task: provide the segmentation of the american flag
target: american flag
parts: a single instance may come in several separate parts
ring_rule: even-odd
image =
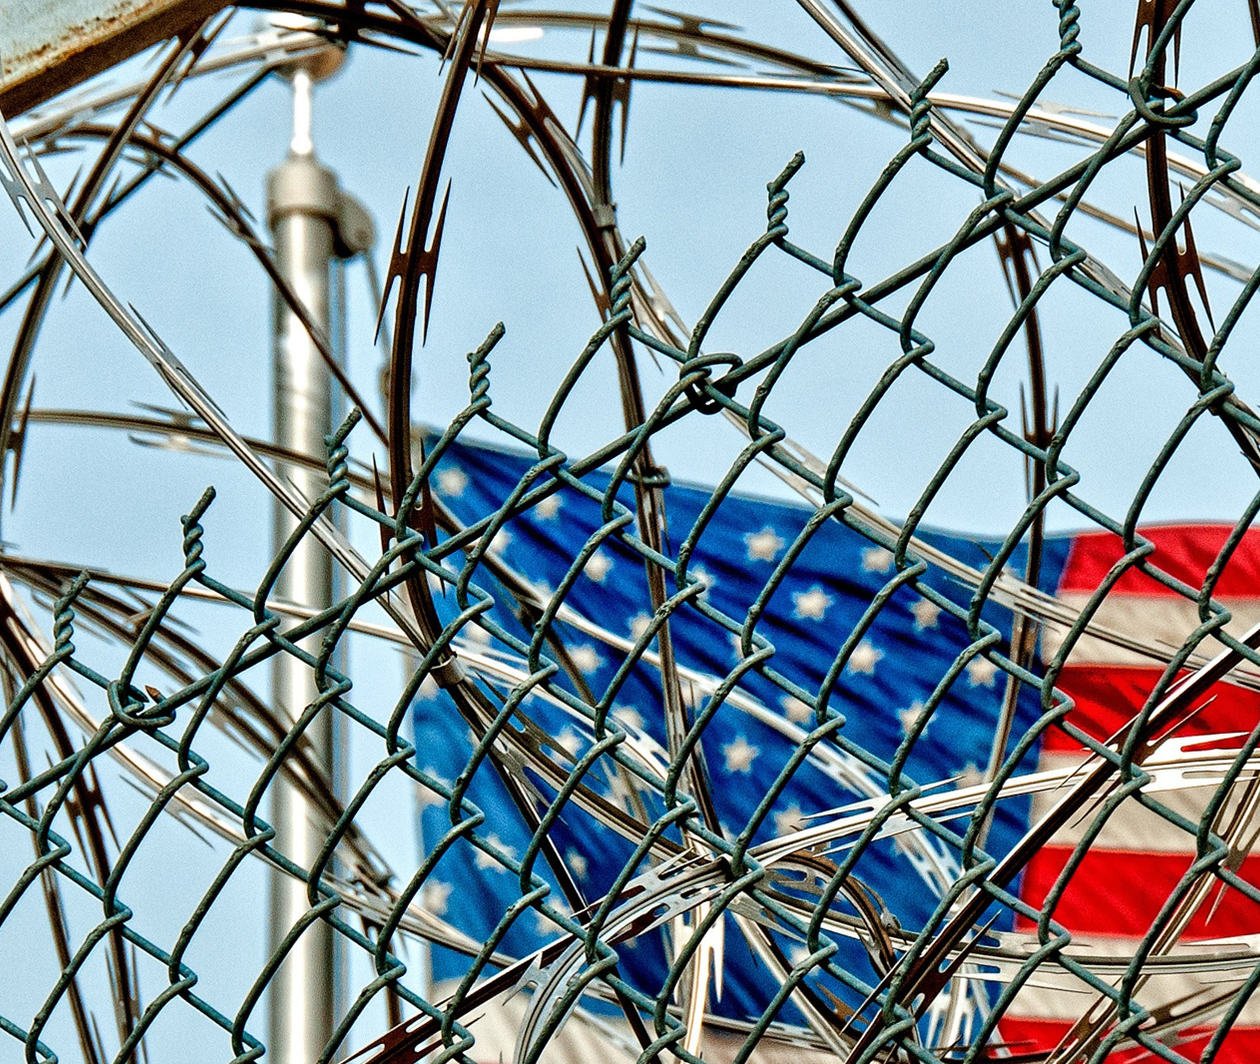
[[[811,724],[820,691],[846,720],[832,749],[802,763],[753,838],[759,842],[790,834],[822,814],[881,793],[890,763],[911,734],[904,773],[917,784],[981,782],[1006,688],[1006,674],[990,655],[967,652],[973,641],[948,603],[967,604],[971,591],[930,565],[913,586],[899,585],[872,616],[870,607],[896,573],[893,551],[835,519],[809,526],[814,509],[731,493],[708,515],[709,490],[672,484],[666,491],[671,550],[694,537],[686,572],[703,584],[703,595],[674,614],[671,631],[688,701],[700,713],[718,680],[730,676],[749,648],[717,620],[762,611],[754,632],[775,648],[764,667],[747,671],[704,729],[701,741],[718,816],[728,838],[738,834]],[[1195,855],[1195,835],[1135,802],[1125,802],[1090,848],[1053,915],[1088,952],[1126,956],[1151,928],[1170,892]],[[628,647],[652,618],[642,558],[618,532],[602,540],[564,596],[565,605],[617,638],[609,642],[570,618],[553,624],[583,682],[555,681],[579,702],[606,703],[619,727],[664,748],[659,674],[641,662],[619,675]],[[607,522],[599,503],[609,477],[599,472],[549,494],[497,532],[489,549],[548,596],[565,581],[575,558]],[[1140,708],[1161,674],[1161,666],[1140,652],[1087,636],[1077,646],[1056,685],[1076,702],[1068,722],[1103,741],[1121,729]],[[929,921],[958,863],[954,847],[930,837],[912,843],[884,838],[869,845],[853,870],[900,928],[919,929]],[[492,857],[459,841],[446,850],[424,887],[424,904],[475,940],[488,936],[520,893],[517,878]],[[496,512],[533,464],[525,455],[456,443],[446,450],[431,482],[438,496],[466,524]],[[994,1037],[1015,1054],[1052,1048],[1093,999],[1088,987],[1058,969],[1021,990]],[[1164,641],[1176,647],[1198,623],[1197,604],[1138,574],[1124,575],[1096,618],[1140,643]],[[1046,539],[1040,585],[1079,606],[1122,554],[1118,536],[1094,533]],[[562,817],[553,832],[569,870],[589,901],[600,898],[630,855],[630,845],[577,810]],[[436,780],[452,781],[466,768],[472,737],[443,693],[429,683],[416,700],[414,715],[419,766]],[[708,1001],[709,1011],[744,1021],[760,1016],[777,985],[747,942],[726,927],[721,996]],[[1222,901],[1205,903],[1180,937],[1179,951],[1207,939],[1213,948],[1248,953],[1260,932],[1260,907],[1230,889]],[[1200,587],[1230,529],[1198,525],[1152,529],[1153,562],[1193,587]],[[484,765],[473,776],[469,795],[487,815],[482,835],[508,857],[519,857],[530,837],[496,776]],[[1260,619],[1260,542],[1250,532],[1216,585],[1215,597],[1242,617]],[[1182,734],[1249,733],[1260,705],[1252,691],[1222,683]],[[1024,901],[1039,907],[1080,838],[1089,818],[1068,827],[1030,863],[1017,887]],[[652,994],[667,971],[668,935],[662,930],[617,945],[621,976]],[[593,741],[582,714],[565,710],[561,700],[527,699],[521,708],[576,759]],[[998,858],[1007,853],[1054,795],[999,802],[984,848]],[[1081,741],[1057,726],[1046,730],[1017,767],[1024,774],[1081,762]],[[919,538],[965,564],[984,570],[1000,547],[998,540],[922,531]],[[521,957],[560,933],[544,914],[514,919],[499,946]],[[1137,997],[1149,1008],[1210,991],[1197,975],[1157,976]],[[1217,1060],[1242,1063],[1260,1052],[1260,1020],[1248,1005]],[[834,961],[872,986],[880,977],[858,941],[844,939]],[[490,575],[479,571],[475,581],[495,598],[494,622],[528,640],[530,634],[503,604],[511,599]],[[434,795],[420,814],[422,843],[430,847],[451,828],[446,805]],[[591,775],[614,801],[642,803],[649,818],[662,810],[614,773]],[[498,641],[476,624],[466,627],[464,644],[472,657],[512,662]],[[1042,713],[1038,691],[1025,687],[1016,704],[1012,735],[1024,735]],[[1212,788],[1160,795],[1196,824]],[[438,947],[431,957],[436,980],[461,976],[467,959]],[[1211,1022],[1182,1033],[1176,1051],[1197,1060]],[[812,531],[766,602],[757,599],[808,526]],[[982,620],[1009,640],[1012,615],[990,603]],[[1028,932],[1030,920],[1001,912],[994,930],[1014,936]],[[856,629],[862,633],[826,687],[840,648]],[[783,956],[800,960],[804,944],[781,935]],[[1040,650],[1049,659],[1063,634],[1048,628]],[[510,1058],[511,1046],[487,1045],[485,1059]],[[980,1008],[1001,989],[996,981],[980,991]],[[1239,867],[1243,878],[1259,881],[1251,858]],[[1022,573],[1022,547],[1006,563]],[[1114,1059],[1138,1059],[1141,1050],[1113,1053]],[[801,1023],[790,1005],[778,1018]]]
[[[1161,908],[1196,857],[1196,839],[1189,831],[1136,801],[1125,801],[1108,820],[1073,873],[1054,914],[1083,946],[1100,954],[1131,955],[1140,938],[1161,925]],[[1076,703],[1067,721],[1101,742],[1123,731],[1159,682],[1163,667],[1131,647],[1087,636],[1076,645],[1056,684]],[[1130,568],[1117,581],[1094,617],[1103,625],[1140,643],[1177,647],[1201,624],[1198,604],[1142,572]],[[1181,936],[1181,953],[1248,953],[1260,931],[1260,906],[1241,893],[1214,885],[1211,899],[1191,916]],[[1142,528],[1142,537],[1156,547],[1152,559],[1164,573],[1193,588],[1201,587],[1233,531],[1230,526],[1199,524]],[[1002,1028],[1005,1036],[1039,1046],[1056,1044],[1089,1000],[1077,988],[1048,987],[1024,993]],[[1228,630],[1238,635],[1260,622],[1260,529],[1248,529],[1218,578],[1212,597],[1234,615]],[[1056,596],[1068,605],[1082,606],[1124,554],[1119,536],[1095,531],[1071,537]],[[1187,743],[1195,736],[1248,735],[1260,722],[1260,695],[1245,687],[1221,683],[1177,732]],[[1064,829],[1031,860],[1023,879],[1022,896],[1036,906],[1043,902],[1088,825],[1088,819]],[[1215,1059],[1241,1064],[1260,1058],[1260,1001],[1246,1006]],[[1213,992],[1212,981],[1181,973],[1152,979],[1141,999],[1151,1010]],[[1082,761],[1081,745],[1062,729],[1052,729],[1040,746],[1039,769],[1074,767]],[[1214,790],[1211,786],[1190,787],[1171,795],[1160,794],[1161,804],[1197,825]],[[1210,1022],[1183,1028],[1174,1049],[1195,1061],[1217,1028]],[[1239,854],[1238,874],[1249,883],[1260,883],[1260,863],[1249,853]],[[1043,639],[1042,654],[1048,659],[1058,648],[1061,634],[1051,629]],[[1038,795],[1031,812],[1037,816],[1048,799]],[[1246,849],[1250,851],[1255,829],[1246,834]],[[1139,1059],[1136,1051],[1115,1059]]]

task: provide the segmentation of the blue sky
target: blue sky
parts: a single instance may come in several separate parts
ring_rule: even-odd
[[[613,173],[624,235],[647,238],[646,262],[687,323],[694,321],[732,264],[764,227],[765,185],[798,149],[808,160],[791,185],[792,239],[826,257],[868,186],[905,139],[905,132],[829,99],[766,92],[641,84],[633,89],[624,162]],[[426,424],[442,426],[466,401],[466,355],[500,319],[508,331],[493,360],[496,409],[526,425],[535,424],[555,386],[598,323],[575,248],[581,237],[562,197],[523,154],[476,87],[469,86],[446,163],[452,190],[428,341],[418,356],[414,411]],[[220,579],[245,585],[255,580],[269,552],[269,500],[232,462],[135,446],[123,435],[42,426],[30,432],[16,505],[0,525],[4,539],[26,554],[107,565],[119,572],[167,580],[180,566],[178,520],[209,482],[221,496],[206,522],[208,558]],[[183,184],[158,179],[98,232],[90,256],[121,297],[134,303],[246,434],[270,435],[270,299],[263,276]],[[316,97],[317,150],[374,214],[381,235],[373,257],[383,273],[405,188],[416,184],[441,79],[436,59],[360,49]],[[1020,93],[1057,43],[1055,11],[1048,2],[965,4],[862,4],[870,23],[918,74],[946,54],[952,65],[939,90],[963,94]],[[1142,348],[1125,359],[1092,408],[1066,457],[1083,472],[1082,494],[1111,513],[1122,512],[1146,467],[1195,392],[1180,372]],[[36,405],[131,410],[134,402],[177,405],[145,363],[76,284],[50,314],[36,358]],[[923,378],[911,378],[880,409],[843,472],[894,517],[904,513],[974,412]],[[767,412],[824,460],[867,390],[896,352],[887,335],[856,323],[808,347],[781,383]],[[920,165],[909,169],[874,215],[850,270],[873,282],[948,237],[977,201],[975,192]],[[943,364],[972,380],[1011,309],[992,246],[984,245],[951,270],[920,318]],[[1158,520],[1234,517],[1254,490],[1254,479],[1221,426],[1208,420],[1191,433],[1146,513]],[[288,88],[273,79],[189,152],[210,173],[221,172],[262,223],[264,178],[287,144]],[[761,262],[711,332],[708,349],[749,356],[790,330],[826,287],[822,278],[773,253]],[[982,439],[927,514],[931,525],[990,535],[1008,529],[1024,505],[1023,465],[1006,448]],[[1064,409],[1126,322],[1076,289],[1061,284],[1044,303],[1049,380],[1062,389]],[[1249,56],[1252,41],[1241,5],[1198,4],[1183,45],[1182,86],[1197,86]],[[691,418],[659,439],[658,456],[676,478],[701,483],[717,481],[744,441],[719,418]],[[592,449],[622,431],[610,357],[600,356],[559,425],[556,439],[574,455]],[[710,9],[761,39],[831,63],[844,60],[795,4],[732,1]],[[378,397],[383,352],[371,343],[376,313],[360,263],[347,269],[349,369],[365,396]],[[1131,34],[1119,5],[1087,5],[1081,21],[1088,59],[1123,71]],[[1217,211],[1196,211],[1199,249],[1254,262],[1257,234]],[[1123,278],[1135,276],[1141,259],[1132,241],[1084,219],[1072,233]],[[1248,399],[1260,383],[1253,314],[1243,319],[1222,365]],[[1126,218],[1146,194],[1141,163],[1119,163],[1098,188],[1103,204]],[[1011,152],[1024,169],[1045,175],[1080,157],[1082,148],[1021,138]],[[175,129],[225,90],[222,78],[187,85],[154,119]],[[1128,102],[1068,74],[1046,96],[1114,115]],[[33,246],[11,211],[0,211],[0,262],[6,279],[20,272]],[[571,76],[538,74],[535,82],[564,122],[577,115],[581,82]],[[518,46],[529,54],[585,58],[585,34],[551,32]],[[1024,359],[1016,348],[994,385],[994,396],[1016,411]],[[1257,128],[1254,103],[1246,101],[1224,142],[1245,160]],[[365,646],[359,661],[396,685],[397,655]],[[91,147],[48,159],[49,172],[63,182],[91,157]],[[644,387],[651,401],[677,378],[642,356]],[[1218,319],[1239,286],[1212,274],[1208,281]],[[740,483],[750,491],[784,494],[770,474],[753,473]],[[0,343],[10,343],[19,314],[0,315]],[[223,639],[207,611],[194,614],[211,642]],[[1050,515],[1059,528],[1079,526],[1079,516],[1062,509]],[[355,455],[370,458],[368,433],[359,429]],[[120,808],[132,816],[142,803],[122,796]],[[245,32],[258,17],[247,12],[234,25]],[[995,131],[976,125],[976,139],[989,142]],[[404,860],[412,840],[393,840]]]

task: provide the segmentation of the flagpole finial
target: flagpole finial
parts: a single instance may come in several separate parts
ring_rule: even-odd
[[[311,36],[309,45],[297,51],[285,62],[277,68],[279,73],[290,81],[292,88],[292,133],[289,147],[291,155],[310,156],[314,154],[312,131],[312,96],[314,83],[333,77],[340,69],[345,59],[344,48],[321,35],[323,25],[319,20],[284,12],[277,12],[268,16],[266,23],[269,28],[279,31],[308,30]]]

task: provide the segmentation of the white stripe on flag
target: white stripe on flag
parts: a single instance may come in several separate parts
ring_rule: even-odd
[[[1142,596],[1114,594],[1105,598],[1091,620],[1141,645],[1162,645],[1167,648],[1177,649],[1201,623],[1197,603],[1174,595]],[[1156,660],[1129,647],[1117,646],[1099,637],[1085,634],[1074,646],[1069,661],[1077,665],[1106,665],[1151,666]],[[1231,611],[1232,619],[1225,630],[1238,637],[1260,621],[1260,599],[1234,599],[1221,602]],[[1058,652],[1067,633],[1067,628],[1046,624],[1042,637],[1042,660],[1048,660]],[[1077,613],[1087,604],[1089,596],[1082,593],[1064,593],[1056,597]],[[1215,654],[1222,646],[1210,637],[1200,646],[1200,653]]]
[[[1194,835],[1138,801],[1136,797],[1130,797],[1111,813],[1092,845],[1094,849],[1132,852],[1193,854],[1197,845]],[[1215,791],[1215,781],[1206,781],[1204,785],[1175,790],[1161,790],[1151,795],[1151,799],[1194,824],[1198,822]],[[1096,819],[1100,807],[1091,804],[1076,818],[1059,830],[1049,843],[1054,846],[1076,846]],[[1058,789],[1035,793],[1032,798],[1031,820],[1036,823],[1057,804],[1065,791]],[[1081,764],[1081,756],[1063,753],[1042,753],[1039,766],[1041,771],[1071,770]],[[1064,786],[1069,787],[1073,784],[1070,778]]]
[[[1023,987],[1006,1013],[1010,1018],[1076,1021],[1098,993],[1074,975],[1047,961],[1037,971],[1031,983]],[[1174,971],[1152,976],[1134,995],[1134,999],[1151,1011],[1176,1005],[1176,1012],[1183,1014],[1211,997],[1239,989],[1250,974],[1250,967],[1243,965],[1231,971],[1213,973]],[[1089,936],[1088,940],[1073,944],[1068,952],[1083,959],[1086,954],[1119,958],[1131,956],[1140,941]],[[1208,952],[1218,961],[1220,953],[1238,948],[1242,952],[1249,952],[1240,940],[1229,939],[1219,944],[1202,942],[1182,945],[1173,950],[1172,957],[1204,957]],[[1245,1005],[1236,1023],[1240,1027],[1260,1027],[1260,995],[1254,995]],[[1102,977],[1111,985],[1118,986],[1123,976],[1116,974]],[[1005,983],[1013,973],[1003,964],[999,981]],[[1195,1026],[1203,1025],[1211,1020],[1197,1020]],[[1250,950],[1255,950],[1256,942],[1250,941]]]
[[[610,1016],[598,1020],[573,1012],[548,1043],[542,1058],[547,1064],[633,1064],[639,1057],[637,1044],[623,1018]],[[464,1021],[476,1038],[476,1043],[465,1055],[477,1064],[513,1064],[515,1044],[529,1001],[529,994],[522,992],[505,999],[501,997],[476,1011],[476,1019]],[[766,1040],[759,1044],[752,1059],[760,1064],[834,1064],[834,1054],[802,1045],[792,1045]],[[704,1060],[713,1064],[731,1064],[743,1046],[744,1036],[723,1030],[720,1021],[705,1028]],[[451,980],[439,989],[453,990],[457,983]],[[661,1053],[668,1060],[671,1054]]]

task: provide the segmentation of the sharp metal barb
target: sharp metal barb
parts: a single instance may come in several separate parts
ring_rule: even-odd
[[[333,939],[351,962],[319,1064],[355,1044],[357,1064],[506,1057],[563,1062],[573,1034],[586,1058],[956,1062],[993,1056],[1055,1064],[1080,1056],[1231,1057],[1233,1035],[1257,1029],[1258,889],[1249,870],[1260,826],[1260,627],[1253,627],[1260,425],[1248,372],[1258,273],[1246,238],[1260,222],[1260,184],[1245,169],[1258,60],[1232,54],[1191,1],[1140,0],[1120,40],[1061,0],[1037,36],[1006,20],[924,14],[909,30],[847,0],[768,6],[749,31],[695,12],[613,1],[554,9],[493,0],[307,0],[263,30],[230,39],[221,13],[150,49],[148,68],[69,92],[0,126],[0,183],[37,252],[0,295],[0,312],[21,303],[0,403],[14,542],[0,542],[0,741],[20,770],[0,787],[0,825],[32,841],[3,868],[0,932],[21,943],[25,920],[45,920],[51,973],[18,956],[0,1002],[0,1041],[24,1058],[142,1059],[185,1026],[241,1064],[279,1053],[255,1028],[307,938]],[[444,76],[415,187],[403,196],[382,282],[364,259],[377,343],[387,347],[380,422],[360,394],[359,336],[320,327],[249,211],[248,95],[265,80],[333,66],[354,55],[341,83],[367,131],[392,127],[382,86],[360,99],[362,69]],[[227,418],[255,377],[232,320],[189,338],[198,314],[120,289],[172,268],[197,308],[242,253],[367,422],[294,447],[243,435]],[[931,30],[961,73],[916,74],[902,46],[939,25],[1016,55],[1046,48],[1028,83],[976,96],[968,49]],[[448,395],[449,341],[525,291],[544,328],[505,349],[501,324],[467,354],[457,400]],[[821,121],[844,152],[773,175],[716,166],[756,144],[809,141]],[[93,300],[177,398],[127,395],[81,295]],[[242,963],[262,921],[234,908],[262,874],[293,884],[297,908],[256,962]],[[80,408],[33,406],[51,357],[99,395]],[[512,192],[530,216],[519,240],[488,233],[478,197]],[[269,802],[281,788],[308,803],[314,850],[290,847]],[[331,596],[298,602],[286,580],[309,556],[336,564]],[[570,224],[595,316],[545,254]],[[253,534],[259,487],[293,518],[284,544]],[[277,665],[310,685],[292,707],[259,695]],[[345,769],[334,774],[313,734],[331,720],[347,735]],[[692,136],[667,182],[642,177],[679,130]],[[484,174],[457,177],[477,136],[507,149]],[[512,137],[492,141],[461,94],[473,85]],[[371,182],[382,146],[358,140],[352,170]],[[190,201],[216,219],[213,242],[195,243]],[[170,235],[123,240],[148,209]],[[652,237],[658,282],[623,219]],[[718,261],[711,248],[747,229],[747,245]],[[1146,194],[1129,215],[1133,166],[1145,169]],[[765,186],[755,219],[729,206]],[[181,479],[214,468],[220,495]],[[584,313],[593,328],[574,346],[566,329]]]

